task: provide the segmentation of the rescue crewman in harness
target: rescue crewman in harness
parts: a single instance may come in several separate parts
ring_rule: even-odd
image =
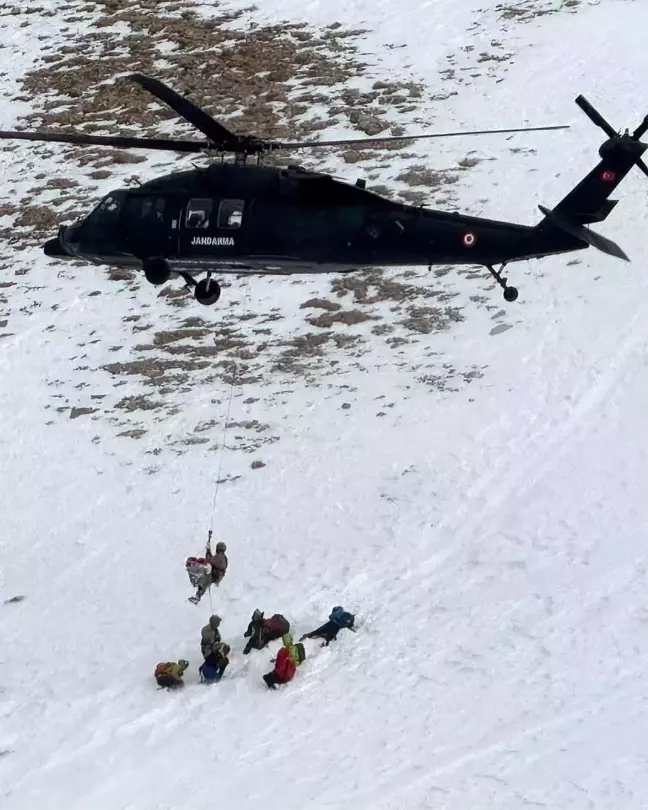
[[[223,541],[216,544],[215,553],[211,552],[211,541],[212,531],[210,530],[208,536],[208,541],[204,558],[189,557],[186,562],[186,569],[192,585],[197,588],[196,595],[188,598],[194,604],[198,604],[208,589],[212,584],[219,585],[226,573],[228,566],[228,559],[226,553],[226,545]]]

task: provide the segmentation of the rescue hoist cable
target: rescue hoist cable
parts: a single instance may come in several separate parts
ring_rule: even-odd
[[[207,589],[209,598],[210,608],[210,617],[213,613],[213,609],[211,591],[211,583]],[[211,545],[212,529],[210,528],[208,532],[207,548],[211,551]]]
[[[210,526],[208,533],[208,546],[210,546],[211,539],[213,531],[217,499],[223,468],[226,446],[227,433],[229,426],[234,387],[238,381],[240,346],[235,356],[234,367],[231,380],[225,419],[222,442],[220,450],[220,454],[219,465],[215,484],[211,515]],[[242,321],[246,314],[248,302],[249,290],[249,277],[247,277],[245,284],[245,292],[242,313],[239,319]],[[210,603],[210,610],[213,614],[211,591],[211,586],[208,590]]]

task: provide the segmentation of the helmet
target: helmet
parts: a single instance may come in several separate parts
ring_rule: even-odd
[[[221,553],[226,551],[226,544],[223,542],[218,542],[216,545],[216,551],[217,553]]]
[[[214,629],[215,629],[220,625],[221,621],[222,621],[220,616],[216,615],[212,615],[209,620],[209,625]]]
[[[221,648],[221,651],[223,655],[227,656],[230,652],[231,648],[229,644],[224,643]]]
[[[259,621],[264,618],[263,617],[264,615],[263,611],[259,610],[260,609],[255,609],[252,615],[252,621]]]
[[[186,670],[189,666],[189,662],[183,659],[179,659],[178,663],[181,669]]]

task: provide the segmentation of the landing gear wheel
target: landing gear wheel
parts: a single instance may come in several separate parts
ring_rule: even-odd
[[[162,258],[153,258],[143,261],[143,267],[145,275],[148,282],[156,286],[164,284],[169,280],[171,272],[167,262]]]
[[[495,270],[494,267],[487,265],[486,267],[495,280],[503,289],[503,296],[506,302],[512,303],[517,300],[519,293],[517,288],[508,285],[507,278],[502,276],[502,273],[507,263],[503,263],[499,271]]]
[[[219,300],[221,293],[221,287],[216,281],[208,277],[197,282],[194,291],[195,298],[200,303],[207,306],[215,303]]]

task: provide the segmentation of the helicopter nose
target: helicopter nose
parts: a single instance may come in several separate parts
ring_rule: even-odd
[[[119,240],[120,234],[115,232],[103,222],[96,224],[87,218],[69,225],[60,226],[57,237],[49,240],[43,245],[43,250],[46,256],[53,258],[65,258],[80,259],[95,262],[106,257],[111,258],[117,258],[129,255],[126,250],[121,248]]]
[[[46,256],[54,258],[59,258],[71,256],[69,249],[67,249],[68,245],[67,233],[70,229],[60,225],[57,237],[48,240],[44,245],[43,250]]]
[[[68,255],[65,250],[58,236],[47,241],[43,246],[43,250],[46,256],[56,258],[66,257]]]

